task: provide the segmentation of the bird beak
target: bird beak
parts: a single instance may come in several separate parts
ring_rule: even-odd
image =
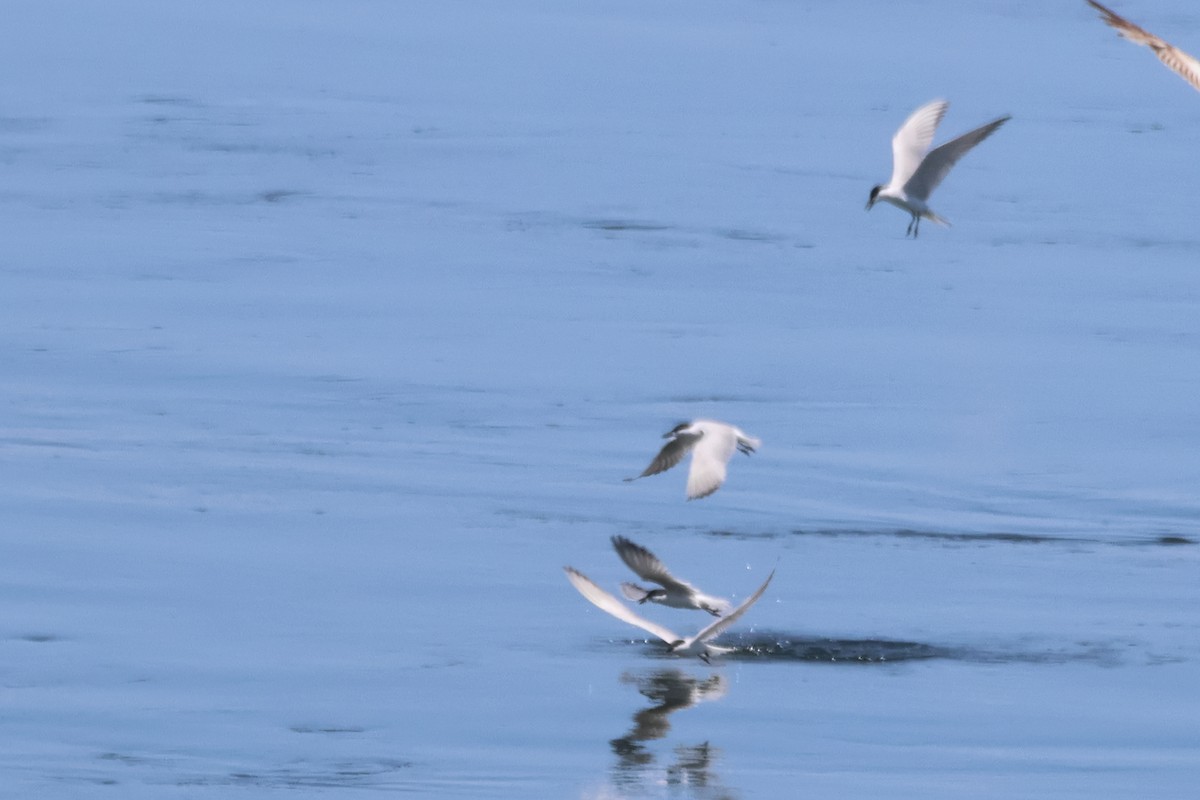
[[[870,199],[869,199],[867,204],[866,205],[865,210],[871,210],[875,202],[874,198]]]
[[[675,437],[675,435],[674,431],[673,431],[663,434],[662,438],[666,439],[670,439]]]

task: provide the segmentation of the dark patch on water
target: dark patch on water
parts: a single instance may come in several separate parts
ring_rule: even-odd
[[[802,661],[806,662],[868,664],[896,663],[953,657],[951,649],[933,645],[909,641],[878,638],[862,639],[837,639],[821,637],[802,637],[764,632],[758,632],[740,637],[741,642],[730,656],[736,658],[766,658],[782,661]]]
[[[749,661],[764,660],[821,664],[881,665],[936,660],[954,661],[969,664],[1034,664],[1051,665],[1073,663],[1088,663],[1100,666],[1115,666],[1121,663],[1121,653],[1129,647],[1128,643],[1083,641],[1068,643],[1048,643],[1043,645],[1021,642],[1010,645],[944,645],[880,637],[847,639],[796,635],[766,631],[718,639],[714,644],[735,649],[713,660],[714,666],[726,661]],[[663,643],[647,639],[633,639],[625,643],[644,647],[648,656],[665,659],[683,658],[671,654]]]
[[[62,637],[53,634],[41,633],[30,633],[13,637],[18,640],[33,643],[49,643],[62,641]]]
[[[49,117],[0,117],[0,133],[10,134],[40,132],[49,129],[52,125]]]
[[[686,405],[709,403],[765,403],[774,401],[766,398],[741,395],[728,395],[712,394],[710,395],[679,395],[666,398],[668,402],[675,404],[688,404]]]
[[[5,445],[12,446],[31,447],[58,448],[78,450],[94,450],[94,447],[74,442],[61,440],[14,436],[10,437],[0,438],[0,447]]]
[[[245,770],[233,772],[221,776],[184,778],[177,783],[182,786],[203,786],[226,785],[272,789],[319,788],[341,789],[350,788],[394,788],[398,785],[391,779],[395,774],[413,766],[413,762],[395,759],[376,759],[357,761],[341,761],[326,765],[299,763],[263,770]]]
[[[723,529],[703,531],[703,535],[719,538],[730,538],[742,540],[770,539],[788,536],[867,538],[887,538],[903,540],[923,540],[948,544],[968,544],[985,545],[989,544],[1091,546],[1103,545],[1128,547],[1193,545],[1198,543],[1196,539],[1176,534],[1145,536],[1132,535],[1101,538],[1096,537],[1047,534],[1028,534],[1008,532],[962,532],[907,529],[849,529],[794,529],[785,533],[739,531]]]
[[[637,220],[623,219],[600,219],[598,220],[587,220],[582,223],[584,228],[614,232],[655,232],[667,230],[671,227],[663,224]]]
[[[202,107],[203,104],[191,98],[182,96],[149,94],[138,97],[136,101],[147,105],[184,107],[197,108]]]
[[[324,788],[339,789],[354,788],[385,789],[403,788],[398,774],[414,766],[412,761],[394,758],[351,758],[332,761],[310,761],[301,759],[259,767],[213,765],[211,769],[187,769],[176,759],[109,751],[96,755],[97,761],[125,768],[119,774],[79,775],[74,780],[96,784],[112,784],[141,781],[158,785],[168,781],[177,786],[250,786],[268,789]],[[331,733],[352,732],[359,729],[314,727],[310,730],[315,733]]]
[[[292,732],[303,734],[324,734],[329,735],[352,734],[364,733],[366,729],[359,726],[313,726],[298,725],[289,727]]]
[[[704,531],[703,535],[718,538],[727,538],[741,541],[768,540],[781,538],[781,534],[766,532],[756,532],[738,531],[722,529],[714,529],[712,530]],[[689,530],[688,526],[671,526],[666,529],[680,531]]]
[[[1004,532],[987,532],[983,533],[921,530],[909,529],[881,530],[847,529],[794,529],[790,534],[799,536],[854,537],[883,537],[903,539],[921,539],[935,541],[958,543],[990,543],[995,542],[1015,544],[1043,544],[1051,542],[1067,542],[1071,543],[1092,542],[1096,540],[1040,534],[1023,534]]]
[[[264,191],[259,193],[259,198],[265,202],[270,203],[278,203],[284,200],[302,195],[303,192],[296,190],[277,189]]]
[[[136,756],[114,752],[103,752],[96,757],[100,760],[116,762],[132,766],[150,763],[147,759]]]
[[[717,235],[731,240],[768,243],[784,241],[784,237],[777,234],[735,228],[733,229],[717,230]]]

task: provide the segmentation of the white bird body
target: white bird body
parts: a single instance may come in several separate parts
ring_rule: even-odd
[[[932,211],[928,203],[930,194],[937,188],[952,168],[961,158],[1011,117],[1004,116],[940,145],[935,149],[929,150],[936,129],[950,105],[945,100],[935,100],[915,110],[898,130],[892,139],[893,157],[893,172],[888,184],[873,187],[867,205],[868,211],[877,201],[885,201],[909,213],[912,217],[906,234],[915,237],[919,234],[919,222],[923,218],[948,227],[949,222]]]
[[[732,652],[733,649],[712,644],[709,642],[729,627],[747,611],[762,595],[773,578],[774,569],[757,590],[734,610],[715,620],[691,637],[685,638],[660,625],[640,617],[614,596],[602,589],[586,576],[568,565],[564,569],[570,582],[589,602],[618,619],[642,629],[667,643],[672,654],[683,655],[695,655],[708,662],[712,656]]]
[[[700,419],[678,425],[662,437],[670,440],[642,473],[629,481],[663,472],[675,466],[690,452],[692,457],[687,486],[687,500],[703,498],[715,492],[726,479],[728,463],[736,450],[748,455],[761,446],[761,440],[750,436],[734,426],[714,420]]]
[[[622,536],[613,536],[611,541],[616,552],[628,567],[642,579],[658,584],[662,588],[647,589],[635,584],[626,582],[621,584],[622,591],[626,598],[641,604],[647,601],[674,608],[703,610],[718,617],[730,607],[729,601],[704,594],[690,584],[675,577],[652,552]]]
[[[1132,23],[1094,0],[1086,1],[1101,13],[1105,22],[1118,31],[1121,36],[1137,44],[1148,46],[1165,65],[1179,75],[1195,89],[1200,91],[1200,62],[1194,57],[1168,43],[1157,36]]]

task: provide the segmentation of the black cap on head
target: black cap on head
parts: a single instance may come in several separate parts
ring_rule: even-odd
[[[884,187],[881,185],[876,185],[871,190],[868,202],[866,205],[866,209],[870,210],[875,203],[879,194]]]

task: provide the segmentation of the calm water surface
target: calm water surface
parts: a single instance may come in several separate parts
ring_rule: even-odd
[[[434,797],[1193,797],[1199,768],[1200,428],[1200,239],[1185,188],[1196,185],[1200,100],[1149,56],[1112,36],[1085,6],[854,3],[825,6],[613,3],[582,11],[523,1],[499,10],[431,3],[420,9],[268,2],[183,9],[129,0],[106,11],[15,9],[0,55],[14,75],[0,120],[6,253],[0,265],[6,415],[0,434],[0,796],[157,798],[395,793]],[[638,540],[708,592],[742,599],[776,568],[768,593],[721,641],[738,651],[711,664],[677,658],[577,596],[561,572],[570,563],[613,591],[628,576],[608,543],[616,533]],[[1008,112],[1014,120],[961,164],[935,199],[954,227],[903,240],[904,216],[861,206],[889,168],[888,138],[911,109],[937,95],[952,99],[946,136]],[[732,421],[765,442],[710,499],[686,503],[681,469],[628,485],[676,422],[701,415]],[[1200,17],[1179,2],[1139,20],[1200,49]],[[900,68],[889,55],[895,37],[926,37],[931,16],[952,36]],[[651,607],[644,614],[686,633],[706,624],[705,615]]]

